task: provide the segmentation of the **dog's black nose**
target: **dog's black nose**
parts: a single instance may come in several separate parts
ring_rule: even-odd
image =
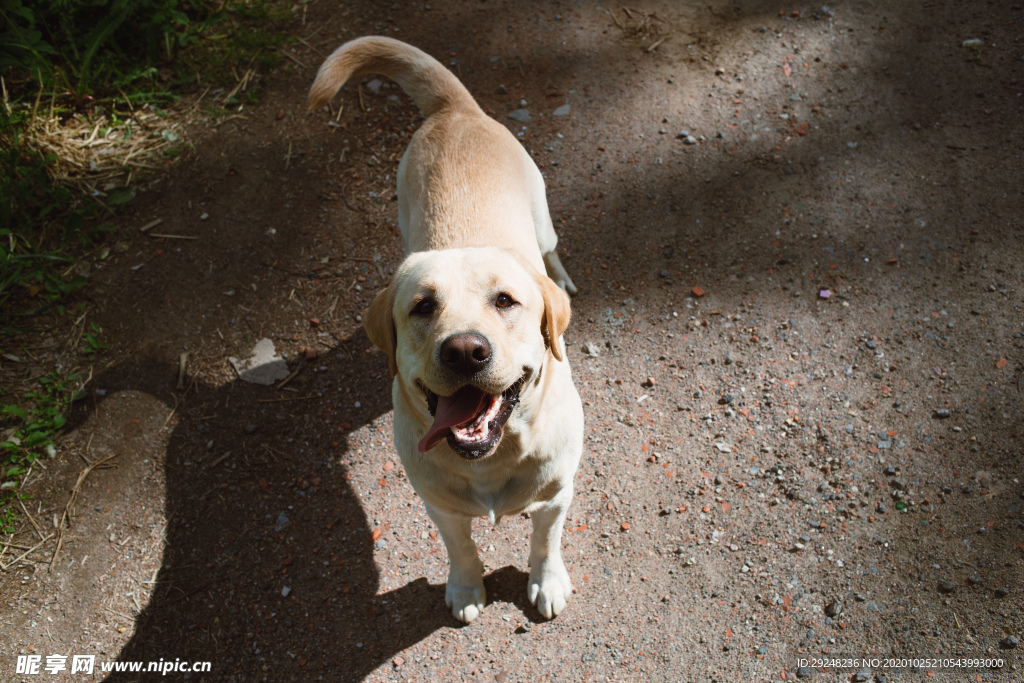
[[[443,364],[455,372],[468,377],[473,375],[485,368],[491,357],[491,350],[488,340],[481,335],[473,333],[452,335],[443,341],[440,348],[440,359]]]

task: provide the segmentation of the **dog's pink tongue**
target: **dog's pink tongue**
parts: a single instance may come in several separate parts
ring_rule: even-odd
[[[419,442],[418,449],[420,453],[425,453],[446,437],[451,427],[464,423],[475,417],[483,408],[488,395],[476,387],[466,386],[461,389],[451,396],[439,396],[435,412],[434,421],[425,437]]]

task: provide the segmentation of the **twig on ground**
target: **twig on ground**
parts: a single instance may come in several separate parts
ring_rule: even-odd
[[[199,238],[196,236],[189,236],[168,234],[150,233],[149,236],[155,238],[175,239],[190,240],[195,240]]]
[[[348,189],[348,185],[341,187],[341,198],[343,202],[351,211],[363,213],[363,210],[355,207],[348,201],[346,194]]]
[[[206,366],[204,362],[196,371],[188,388],[177,401],[175,406],[166,419],[163,427],[166,427],[169,423],[189,392],[195,384],[197,378],[200,371]]]
[[[219,457],[210,463],[208,467],[211,468],[215,467],[223,461],[232,455],[233,451],[229,450]]]
[[[325,54],[316,48],[306,40],[299,36],[295,36],[297,40],[298,40],[319,56],[323,57]]]
[[[666,40],[666,38],[662,38],[657,41],[645,49],[648,54],[652,53],[656,48]]]
[[[267,451],[273,456],[278,457],[282,457],[287,459],[289,456],[286,454],[265,444],[262,444],[262,448]]]
[[[283,47],[280,51],[283,55],[290,59],[298,65],[303,68],[308,68],[306,64],[287,52]]]
[[[39,538],[42,539],[43,538],[43,534],[39,526],[32,515],[27,509],[22,500],[19,499],[19,504],[35,530]]]
[[[303,370],[304,364],[300,363],[297,369],[284,379],[277,387],[279,390],[282,389]]]
[[[59,553],[62,547],[65,525],[70,526],[74,513],[74,507],[81,489],[81,485],[93,470],[104,466],[111,460],[117,456],[117,453],[92,462],[84,469],[80,473],[72,490],[58,526],[58,537],[57,544],[50,561],[49,570],[52,571]]]
[[[257,400],[257,403],[268,403],[285,402],[305,400],[318,398],[320,397],[314,394],[301,397],[278,398],[276,399],[261,399]]]
[[[38,543],[30,549],[26,551],[21,555],[6,565],[0,564],[0,571],[7,572],[8,570],[13,568],[21,562],[26,561],[34,564],[37,562],[33,560],[26,560],[27,556],[32,552],[33,552],[40,547],[51,538],[53,537],[53,534],[49,534]]]
[[[186,353],[181,353],[179,357],[179,368],[178,381],[176,386],[177,390],[184,390],[184,383],[188,354]]]
[[[32,546],[23,545],[10,542],[0,542],[0,549],[13,548],[19,550],[30,550]]]

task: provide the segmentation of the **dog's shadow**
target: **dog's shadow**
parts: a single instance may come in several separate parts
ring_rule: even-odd
[[[351,481],[349,435],[391,409],[384,360],[379,354],[361,353],[370,344],[361,333],[305,371],[309,379],[288,397],[311,396],[308,400],[282,401],[278,390],[236,381],[221,387],[194,386],[176,412],[163,466],[166,494],[166,539],[153,594],[137,620],[135,633],[119,656],[121,662],[147,662],[170,658],[211,663],[215,680],[363,680],[371,671],[440,628],[460,626],[443,602],[445,585],[418,578],[379,596],[380,578],[374,561],[372,531]],[[173,392],[176,367],[161,361],[137,361],[117,366],[93,380],[110,397],[127,390],[153,395],[170,411],[178,402]],[[525,597],[526,574],[508,566],[486,577],[490,599],[516,603],[532,621],[540,618]],[[87,417],[104,406],[102,401],[73,412],[72,425],[88,429]],[[445,575],[447,562],[443,550],[425,558]],[[335,397],[341,387],[359,387],[359,402]],[[111,673],[108,680],[138,680],[139,674]],[[122,460],[136,457],[124,452]]]

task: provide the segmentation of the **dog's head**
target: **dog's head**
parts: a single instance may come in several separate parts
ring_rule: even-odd
[[[520,398],[520,393],[535,382],[548,356],[564,361],[560,337],[569,324],[570,312],[569,297],[550,279],[520,257],[500,248],[468,248],[415,253],[405,260],[395,275],[392,284],[378,294],[363,317],[369,339],[388,356],[390,371],[414,400],[422,400],[434,419],[418,447],[423,453],[445,440],[460,455],[471,460],[491,454],[501,439],[504,426]]]

